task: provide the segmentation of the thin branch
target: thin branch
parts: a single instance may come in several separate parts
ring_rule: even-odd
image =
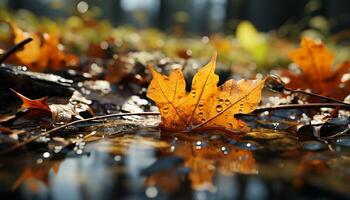
[[[281,93],[284,91],[287,91],[291,93],[301,94],[315,97],[333,102],[336,102],[343,105],[350,106],[350,104],[345,103],[342,101],[329,97],[324,96],[310,92],[308,92],[298,89],[296,90],[286,87],[284,82],[282,81],[280,77],[273,75],[269,75],[266,82],[269,82],[270,80],[270,84],[267,84],[271,87],[266,87],[273,91]],[[274,82],[271,82],[272,81]]]
[[[350,106],[349,104],[331,103],[309,103],[307,104],[293,104],[281,105],[273,107],[260,108],[253,111],[252,113],[258,113],[268,111],[284,109],[300,109],[317,108],[326,107],[330,108],[334,108],[339,107],[346,110],[350,110]]]
[[[27,140],[12,146],[7,149],[0,151],[0,155],[6,154],[23,146],[29,143],[34,141],[43,136],[48,136],[53,133],[60,130],[65,128],[79,123],[86,122],[94,120],[104,119],[116,117],[130,116],[135,115],[158,115],[161,113],[157,112],[142,112],[138,113],[120,113],[105,115],[101,116],[97,116],[89,118],[78,120],[65,124],[61,126],[56,127],[48,131],[44,132],[39,135],[33,137]]]
[[[33,39],[29,37],[30,38],[28,38],[24,40],[12,47],[4,53],[4,54],[0,59],[0,64],[2,64],[8,57],[21,48],[25,45],[33,40]]]
[[[295,90],[288,88],[285,87],[285,91],[286,90],[292,93],[300,93],[306,95],[312,96],[315,97],[322,99],[328,100],[329,101],[336,102],[340,104],[347,105],[345,106],[350,106],[350,104],[345,103],[342,101],[332,98],[320,95],[314,93],[308,92],[301,90]]]

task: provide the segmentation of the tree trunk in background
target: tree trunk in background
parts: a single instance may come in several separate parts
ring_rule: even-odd
[[[331,27],[331,30],[334,34],[334,32],[338,32],[342,30],[349,30],[350,28],[350,1],[348,0],[336,0],[338,1],[330,0],[325,0],[324,6],[325,10],[325,16],[331,19],[333,23],[334,21],[334,26]]]
[[[256,25],[259,30],[263,31],[267,31],[278,28],[286,22],[286,20],[293,18],[299,18],[302,16],[305,4],[307,3],[307,0],[294,1],[268,0],[260,1],[262,0],[250,0],[246,10],[247,15],[247,19],[251,21]]]

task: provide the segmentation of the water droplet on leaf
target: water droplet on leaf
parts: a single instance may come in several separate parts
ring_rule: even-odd
[[[196,94],[196,92],[197,91],[193,90],[192,93],[193,98],[195,98]]]
[[[223,110],[223,107],[220,105],[216,106],[217,113],[218,112],[219,112]]]
[[[163,110],[163,113],[166,114],[169,112],[169,107],[165,107]]]
[[[220,105],[223,104],[224,100],[223,102],[223,99],[219,99],[218,102]]]
[[[199,112],[198,114],[201,119],[203,116],[203,112]]]
[[[203,108],[203,104],[199,104],[198,107],[199,110],[202,110]]]

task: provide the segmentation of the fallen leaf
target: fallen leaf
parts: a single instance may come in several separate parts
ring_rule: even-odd
[[[40,37],[33,33],[26,32],[22,30],[14,23],[9,23],[11,29],[14,36],[14,43],[17,44],[26,39],[30,37],[33,39],[32,41],[23,47],[23,50],[19,51],[18,51],[14,54],[17,59],[24,65],[29,65],[33,63],[39,59],[40,55],[40,46],[41,44]]]
[[[332,65],[334,58],[334,56],[322,42],[316,41],[306,37],[303,37],[301,43],[301,48],[291,52],[289,55],[290,59],[299,66],[302,71],[300,74],[293,73],[288,71],[282,71],[282,76],[287,77],[290,81],[285,85],[293,89],[304,89],[302,90],[310,89],[311,92],[335,98],[342,100],[350,93],[350,78],[344,78],[343,76],[350,72],[350,62],[345,62],[341,64],[336,70],[333,70]]]
[[[30,43],[24,46],[23,50],[17,51],[14,55],[14,60],[12,60],[15,64],[19,64],[24,65],[33,71],[42,71],[48,68],[54,70],[58,70],[67,67],[77,66],[79,61],[78,57],[71,54],[66,54],[64,51],[64,47],[60,44],[57,36],[53,33],[46,33],[40,34],[38,33],[26,32],[21,29],[14,23],[10,22],[9,24],[11,28],[14,38],[14,43],[16,44],[30,37],[33,39]]]
[[[322,42],[318,42],[309,38],[303,37],[301,43],[301,48],[291,52],[289,56],[292,61],[298,64],[303,71],[303,73],[307,75],[312,79],[321,81],[331,77],[333,73],[331,68],[334,58],[334,56]]]
[[[39,99],[35,99],[33,100],[28,98],[12,89],[11,89],[22,101],[23,102],[21,107],[23,108],[32,109],[38,109],[48,111],[51,113],[53,123],[64,122],[68,122],[72,121],[73,117],[75,117],[79,119],[83,119],[80,115],[81,111],[82,112],[88,111],[92,116],[93,113],[89,106],[87,105],[91,103],[91,102],[92,101],[88,100],[81,96],[82,95],[78,92],[74,92],[71,98],[70,99],[68,104],[51,104],[49,105],[47,101],[47,97],[44,97]]]
[[[269,44],[263,34],[259,33],[252,23],[248,21],[243,21],[238,24],[236,34],[237,39],[240,44],[244,50],[248,51],[253,57],[255,61],[259,64],[266,62],[269,51]]]
[[[245,127],[244,123],[234,118],[234,114],[241,113],[250,113],[256,108],[260,101],[261,97],[261,91],[264,85],[265,80],[239,80],[241,81],[230,80],[226,82],[221,86],[217,87],[219,77],[214,73],[216,65],[216,54],[214,54],[210,62],[196,73],[192,81],[192,88],[190,92],[186,94],[184,77],[181,70],[177,69],[173,70],[169,76],[162,75],[153,68],[149,67],[153,77],[148,89],[147,96],[155,102],[159,109],[162,117],[162,126],[166,128],[175,129],[190,129],[200,127],[213,127],[240,128]]]
[[[47,97],[45,97],[38,99],[33,100],[28,98],[12,89],[11,89],[22,101],[23,102],[21,107],[24,108],[40,109],[45,110],[50,112],[51,111],[47,102]]]

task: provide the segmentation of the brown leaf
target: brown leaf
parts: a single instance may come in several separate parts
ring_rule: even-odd
[[[51,113],[53,123],[62,122],[68,122],[72,121],[73,117],[75,117],[81,119],[80,112],[84,112],[86,111],[93,115],[92,111],[88,105],[91,102],[83,97],[81,95],[79,92],[74,92],[68,104],[51,104],[49,105],[47,101],[47,97],[44,97],[39,99],[35,99],[33,100],[28,98],[12,89],[11,89],[23,102],[21,107],[23,108],[32,109],[36,109],[48,111]],[[75,102],[74,104],[71,102]]]
[[[22,101],[23,102],[21,107],[31,109],[40,109],[45,110],[50,112],[51,111],[47,102],[47,97],[43,97],[43,98],[32,100],[19,93],[12,89],[11,89]]]

